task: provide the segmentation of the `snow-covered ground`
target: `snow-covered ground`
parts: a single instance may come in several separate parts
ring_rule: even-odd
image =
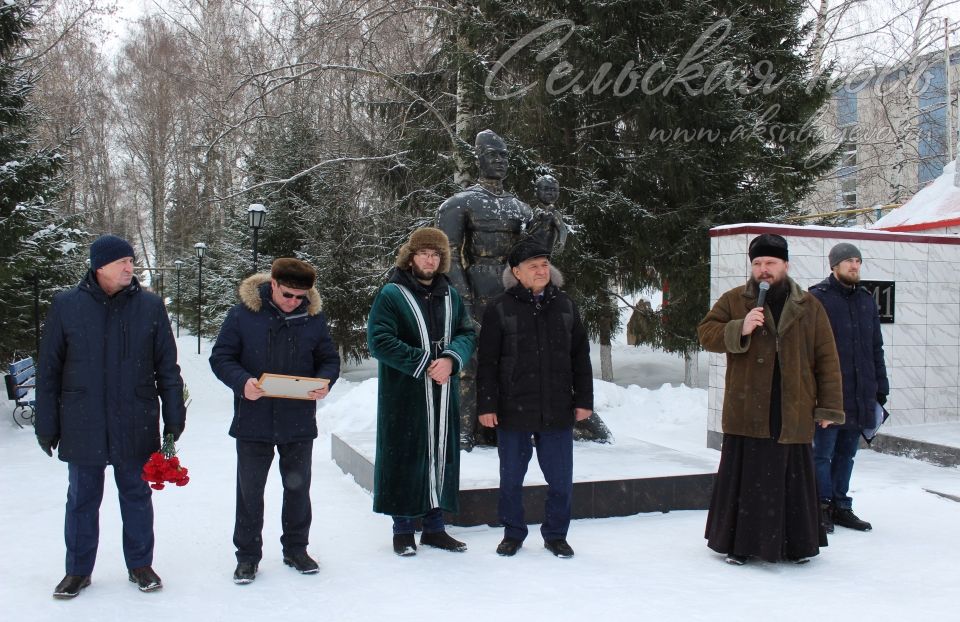
[[[0,620],[98,621],[140,619],[204,622],[216,620],[554,620],[807,620],[814,619],[927,620],[956,619],[960,597],[960,504],[924,491],[928,489],[960,496],[960,470],[865,451],[859,457],[852,484],[858,513],[875,525],[871,534],[839,529],[821,555],[805,566],[753,563],[741,568],[726,565],[703,541],[704,511],[688,511],[573,522],[569,536],[576,558],[557,560],[543,549],[536,527],[516,558],[499,558],[494,551],[502,532],[488,527],[450,528],[470,549],[462,555],[422,548],[415,558],[398,558],[391,551],[390,519],[371,512],[371,498],[330,460],[330,432],[369,428],[373,419],[371,366],[349,370],[319,410],[321,436],[315,444],[312,493],[314,516],[310,551],[321,564],[320,575],[302,576],[282,565],[279,542],[280,482],[274,469],[268,484],[264,556],[256,582],[245,587],[232,584],[235,445],[227,433],[231,415],[231,395],[209,372],[207,343],[198,357],[195,338],[184,336],[180,342],[181,364],[193,398],[179,454],[192,475],[189,486],[154,492],[156,545],[154,566],[166,585],[159,593],[143,594],[127,581],[120,545],[120,520],[115,490],[109,478],[101,513],[100,551],[92,585],[73,601],[54,601],[50,593],[63,574],[62,525],[66,486],[66,465],[41,453],[31,430],[14,426],[6,402],[0,409]],[[684,372],[680,359],[617,344],[613,355],[619,384],[596,382],[598,404],[620,445],[640,440],[672,447],[716,462],[717,453],[705,448],[706,391],[677,386]],[[642,376],[630,378],[622,370],[648,368],[675,384],[658,388]]]

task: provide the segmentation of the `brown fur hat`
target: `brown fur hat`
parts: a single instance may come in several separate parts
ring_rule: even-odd
[[[408,270],[414,254],[425,249],[431,249],[437,251],[441,256],[438,272],[445,274],[450,270],[451,252],[448,238],[442,230],[432,227],[421,227],[412,233],[408,242],[401,246],[396,259],[396,266],[403,270]]]
[[[271,278],[275,279],[280,285],[293,289],[304,290],[312,289],[314,285],[316,277],[316,270],[309,264],[296,258],[279,258],[273,261],[271,269]]]

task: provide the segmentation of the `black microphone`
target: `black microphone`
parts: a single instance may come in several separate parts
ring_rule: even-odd
[[[757,300],[757,307],[764,307],[765,299],[770,288],[770,284],[764,280],[759,283],[759,292]]]

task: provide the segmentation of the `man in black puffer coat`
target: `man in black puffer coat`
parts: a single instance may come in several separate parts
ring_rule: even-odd
[[[566,541],[571,515],[573,425],[591,416],[593,404],[592,370],[589,355],[589,341],[575,304],[559,287],[562,283],[560,273],[550,266],[548,250],[529,238],[511,249],[503,279],[506,291],[491,302],[484,313],[478,348],[477,408],[481,425],[497,428],[497,441],[500,465],[499,517],[505,528],[504,538],[496,551],[504,557],[516,554],[528,532],[522,505],[522,486],[535,439],[538,461],[549,486],[541,532],[546,548],[559,557],[573,557],[573,550]]]
[[[877,305],[872,295],[859,284],[862,259],[859,249],[848,243],[839,243],[829,253],[832,275],[810,288],[810,292],[821,302],[827,313],[836,342],[841,366],[845,419],[845,424],[816,428],[814,442],[814,456],[821,507],[821,521],[828,533],[832,533],[834,524],[861,531],[871,531],[872,525],[856,516],[852,509],[852,500],[848,495],[851,475],[862,429],[873,427],[876,406],[885,404],[889,391]]]
[[[303,574],[318,573],[318,565],[306,552],[312,518],[310,496],[313,439],[317,437],[316,400],[324,398],[339,375],[340,359],[321,310],[321,299],[314,287],[316,272],[309,264],[291,257],[274,260],[270,274],[254,274],[240,285],[241,302],[228,312],[210,356],[210,363],[215,375],[234,392],[234,416],[229,434],[237,439],[237,494],[234,539],[238,564],[234,574],[234,583],[247,584],[254,580],[262,553],[262,534],[265,486],[275,451],[279,456],[279,469],[284,490],[282,512],[282,532],[283,562]],[[257,382],[264,372],[294,376],[329,379],[330,383],[324,388],[311,392],[308,400],[267,397]]]

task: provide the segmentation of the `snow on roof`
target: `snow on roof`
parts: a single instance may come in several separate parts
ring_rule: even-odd
[[[881,229],[891,231],[916,231],[960,225],[960,187],[954,186],[954,180],[956,160],[946,165],[942,174],[931,183],[922,189],[903,205],[887,214],[870,226],[871,229]]]

